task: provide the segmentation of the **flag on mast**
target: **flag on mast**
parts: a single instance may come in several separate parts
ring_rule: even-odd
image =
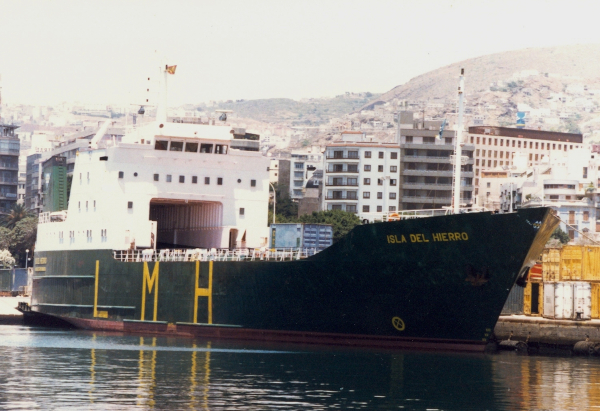
[[[175,74],[176,69],[177,65],[169,66],[167,64],[166,69],[167,73],[171,74]]]

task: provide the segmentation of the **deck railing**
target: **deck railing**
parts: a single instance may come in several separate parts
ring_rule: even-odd
[[[441,209],[428,209],[408,210],[404,210],[385,212],[381,212],[361,213],[360,216],[363,220],[363,223],[383,222],[390,221],[398,221],[408,219],[422,218],[454,214],[452,207],[445,207]],[[487,212],[491,211],[484,207],[461,207],[459,213]]]
[[[269,249],[265,248],[225,249],[201,249],[163,249],[159,250],[147,249],[125,250],[113,250],[113,257],[117,260],[127,262],[179,262],[202,261],[290,261],[303,259],[316,254],[320,251],[315,248],[285,248]]]

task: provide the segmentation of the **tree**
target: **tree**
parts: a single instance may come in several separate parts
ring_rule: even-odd
[[[336,242],[342,238],[357,225],[361,225],[361,220],[353,213],[340,210],[329,210],[327,211],[314,212],[311,214],[303,215],[297,220],[302,223],[325,224],[331,224],[333,229],[333,242]]]
[[[11,233],[12,240],[10,249],[14,255],[16,255],[21,265],[25,266],[26,251],[28,248],[32,254],[35,247],[38,220],[37,217],[27,217],[17,223]]]
[[[274,185],[276,196],[276,223],[295,222],[297,221],[298,213],[298,204],[294,202],[289,196],[288,193],[281,192],[281,190],[275,182]],[[272,208],[269,208],[269,215],[268,220],[269,226],[272,222]]]
[[[11,247],[12,241],[12,232],[10,229],[3,227],[0,226],[0,250],[8,249]]]
[[[15,227],[18,222],[23,219],[31,216],[31,212],[23,205],[19,204],[15,204],[9,213],[5,214],[2,219],[2,225],[7,228],[11,229]]]
[[[553,238],[558,240],[563,244],[567,244],[570,240],[570,236],[559,227],[557,227],[552,234],[550,238]]]
[[[12,268],[15,264],[15,260],[12,256],[10,252],[8,250],[4,249],[5,250],[0,250],[0,268]]]

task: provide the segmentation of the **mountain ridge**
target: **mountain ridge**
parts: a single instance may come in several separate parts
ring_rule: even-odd
[[[377,98],[364,105],[361,109],[367,108],[380,101],[387,102],[395,98],[413,100],[454,99],[456,95],[458,77],[460,68],[465,68],[465,76],[467,80],[466,94],[483,91],[487,89],[492,82],[505,80],[511,78],[514,73],[525,70],[536,70],[542,73],[579,77],[586,79],[598,78],[597,65],[589,62],[600,63],[600,44],[580,44],[578,45],[523,49],[490,54],[461,61],[424,73],[382,94]]]

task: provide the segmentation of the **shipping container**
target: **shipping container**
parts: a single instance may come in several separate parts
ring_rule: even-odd
[[[582,262],[582,246],[567,246],[569,245],[563,247],[560,253],[561,257],[560,270],[560,281],[571,280],[581,280]]]
[[[543,317],[554,319],[555,303],[555,292],[554,283],[544,283],[543,290],[544,300]]]
[[[502,310],[501,315],[520,315],[524,314],[523,308],[524,302],[524,287],[514,285],[510,292],[506,302]]]
[[[0,272],[0,292],[9,292],[11,291],[12,269],[1,269]]]
[[[330,246],[333,241],[333,230],[331,225],[321,224],[285,223],[278,223],[270,225],[270,234],[271,238],[269,243],[271,248],[315,248],[322,250]]]
[[[600,281],[600,247],[596,246],[583,246],[582,279],[586,281]]]
[[[591,286],[591,318],[595,319],[599,319],[600,317],[600,283],[592,283]]]
[[[11,284],[11,292],[18,292],[23,291],[24,287],[28,286],[28,273],[26,268],[14,268],[12,273]]]
[[[586,282],[574,282],[573,285],[574,301],[573,318],[577,320],[587,320],[591,319],[591,287],[590,283]]]
[[[536,282],[541,282],[543,279],[542,264],[539,264],[539,263],[532,266],[529,271],[529,281]]]
[[[542,254],[542,266],[543,282],[551,282],[560,281],[560,249],[556,249],[545,249]]]
[[[543,312],[543,300],[541,297],[542,288],[542,284],[538,282],[528,282],[524,289],[524,302],[523,307],[525,315],[534,315],[536,316]]]
[[[554,284],[555,295],[554,314],[554,319],[573,319],[573,282],[558,282]]]

